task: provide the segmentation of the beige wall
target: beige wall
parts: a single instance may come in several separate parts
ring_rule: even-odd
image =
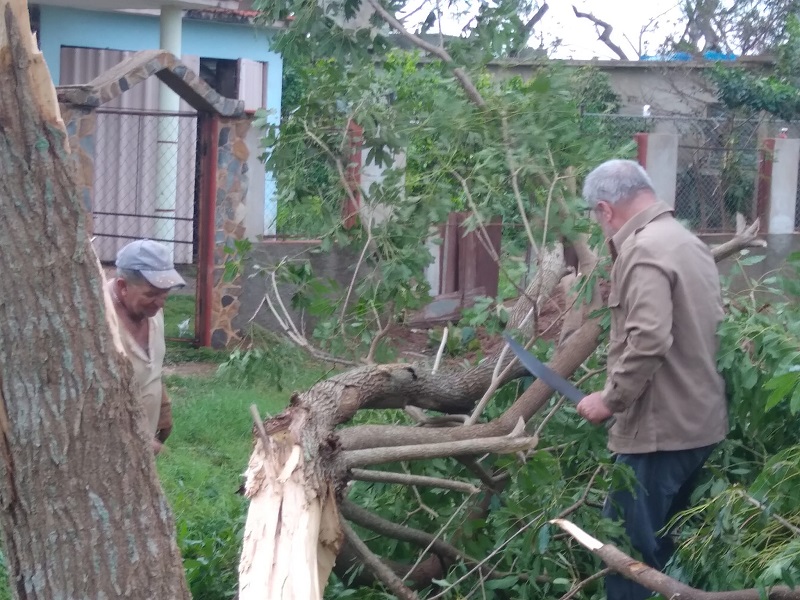
[[[592,66],[608,75],[612,88],[620,97],[622,106],[619,112],[624,115],[642,115],[642,107],[648,103],[651,107],[651,116],[680,116],[707,117],[706,110],[708,105],[716,103],[713,87],[705,74],[714,63],[697,63],[642,61],[561,61],[565,66],[577,68]],[[520,76],[526,79],[534,73],[538,66],[528,63],[506,63],[489,64],[489,70],[498,78]],[[756,70],[770,67],[767,63],[747,62],[747,68]]]

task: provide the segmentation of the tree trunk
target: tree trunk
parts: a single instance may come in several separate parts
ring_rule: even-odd
[[[105,317],[101,270],[85,231],[85,218],[69,160],[67,140],[47,67],[32,38],[25,0],[0,0],[0,167],[0,259],[4,276],[0,296],[0,524],[15,599],[91,598],[189,598],[171,514],[157,479],[151,447],[141,426],[142,415],[129,387],[130,367],[121,357]]]

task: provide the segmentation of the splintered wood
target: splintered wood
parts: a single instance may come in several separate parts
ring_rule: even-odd
[[[258,436],[245,475],[245,494],[250,501],[239,568],[239,600],[321,600],[342,541],[342,535],[334,490],[331,483],[318,483],[311,473],[300,442],[290,429],[283,430]],[[303,416],[295,412],[290,414],[303,421]]]

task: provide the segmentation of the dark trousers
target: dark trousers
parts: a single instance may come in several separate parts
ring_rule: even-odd
[[[633,491],[623,490],[610,492],[603,509],[603,516],[614,520],[621,519],[632,546],[641,554],[643,562],[661,572],[674,552],[674,545],[669,535],[658,536],[656,532],[662,529],[672,517],[687,507],[702,467],[717,444],[700,448],[677,451],[664,451],[642,454],[618,454],[615,462],[628,465],[635,473],[636,483]],[[652,596],[653,592],[617,574],[606,576],[605,581],[607,600],[643,600]]]

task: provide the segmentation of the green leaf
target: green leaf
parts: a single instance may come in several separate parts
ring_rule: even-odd
[[[773,390],[765,402],[765,411],[769,411],[790,395],[793,387],[797,386],[795,389],[795,395],[797,395],[797,390],[800,390],[800,385],[798,385],[799,374],[795,372],[789,372],[773,378],[764,385],[764,388]],[[796,409],[792,409],[792,412],[796,412]],[[791,401],[794,402],[794,395]]]
[[[800,385],[796,385],[790,401],[790,410],[792,414],[796,414],[800,409]]]
[[[549,524],[545,524],[539,531],[537,538],[537,549],[540,554],[545,554],[549,544],[551,537],[551,533]]]
[[[485,583],[485,587],[488,589],[497,590],[503,590],[510,589],[519,582],[519,577],[515,575],[511,575],[498,579],[494,579],[490,580]]]
[[[739,260],[740,264],[744,266],[749,266],[757,264],[766,259],[766,255],[751,255],[753,256],[748,256]]]

